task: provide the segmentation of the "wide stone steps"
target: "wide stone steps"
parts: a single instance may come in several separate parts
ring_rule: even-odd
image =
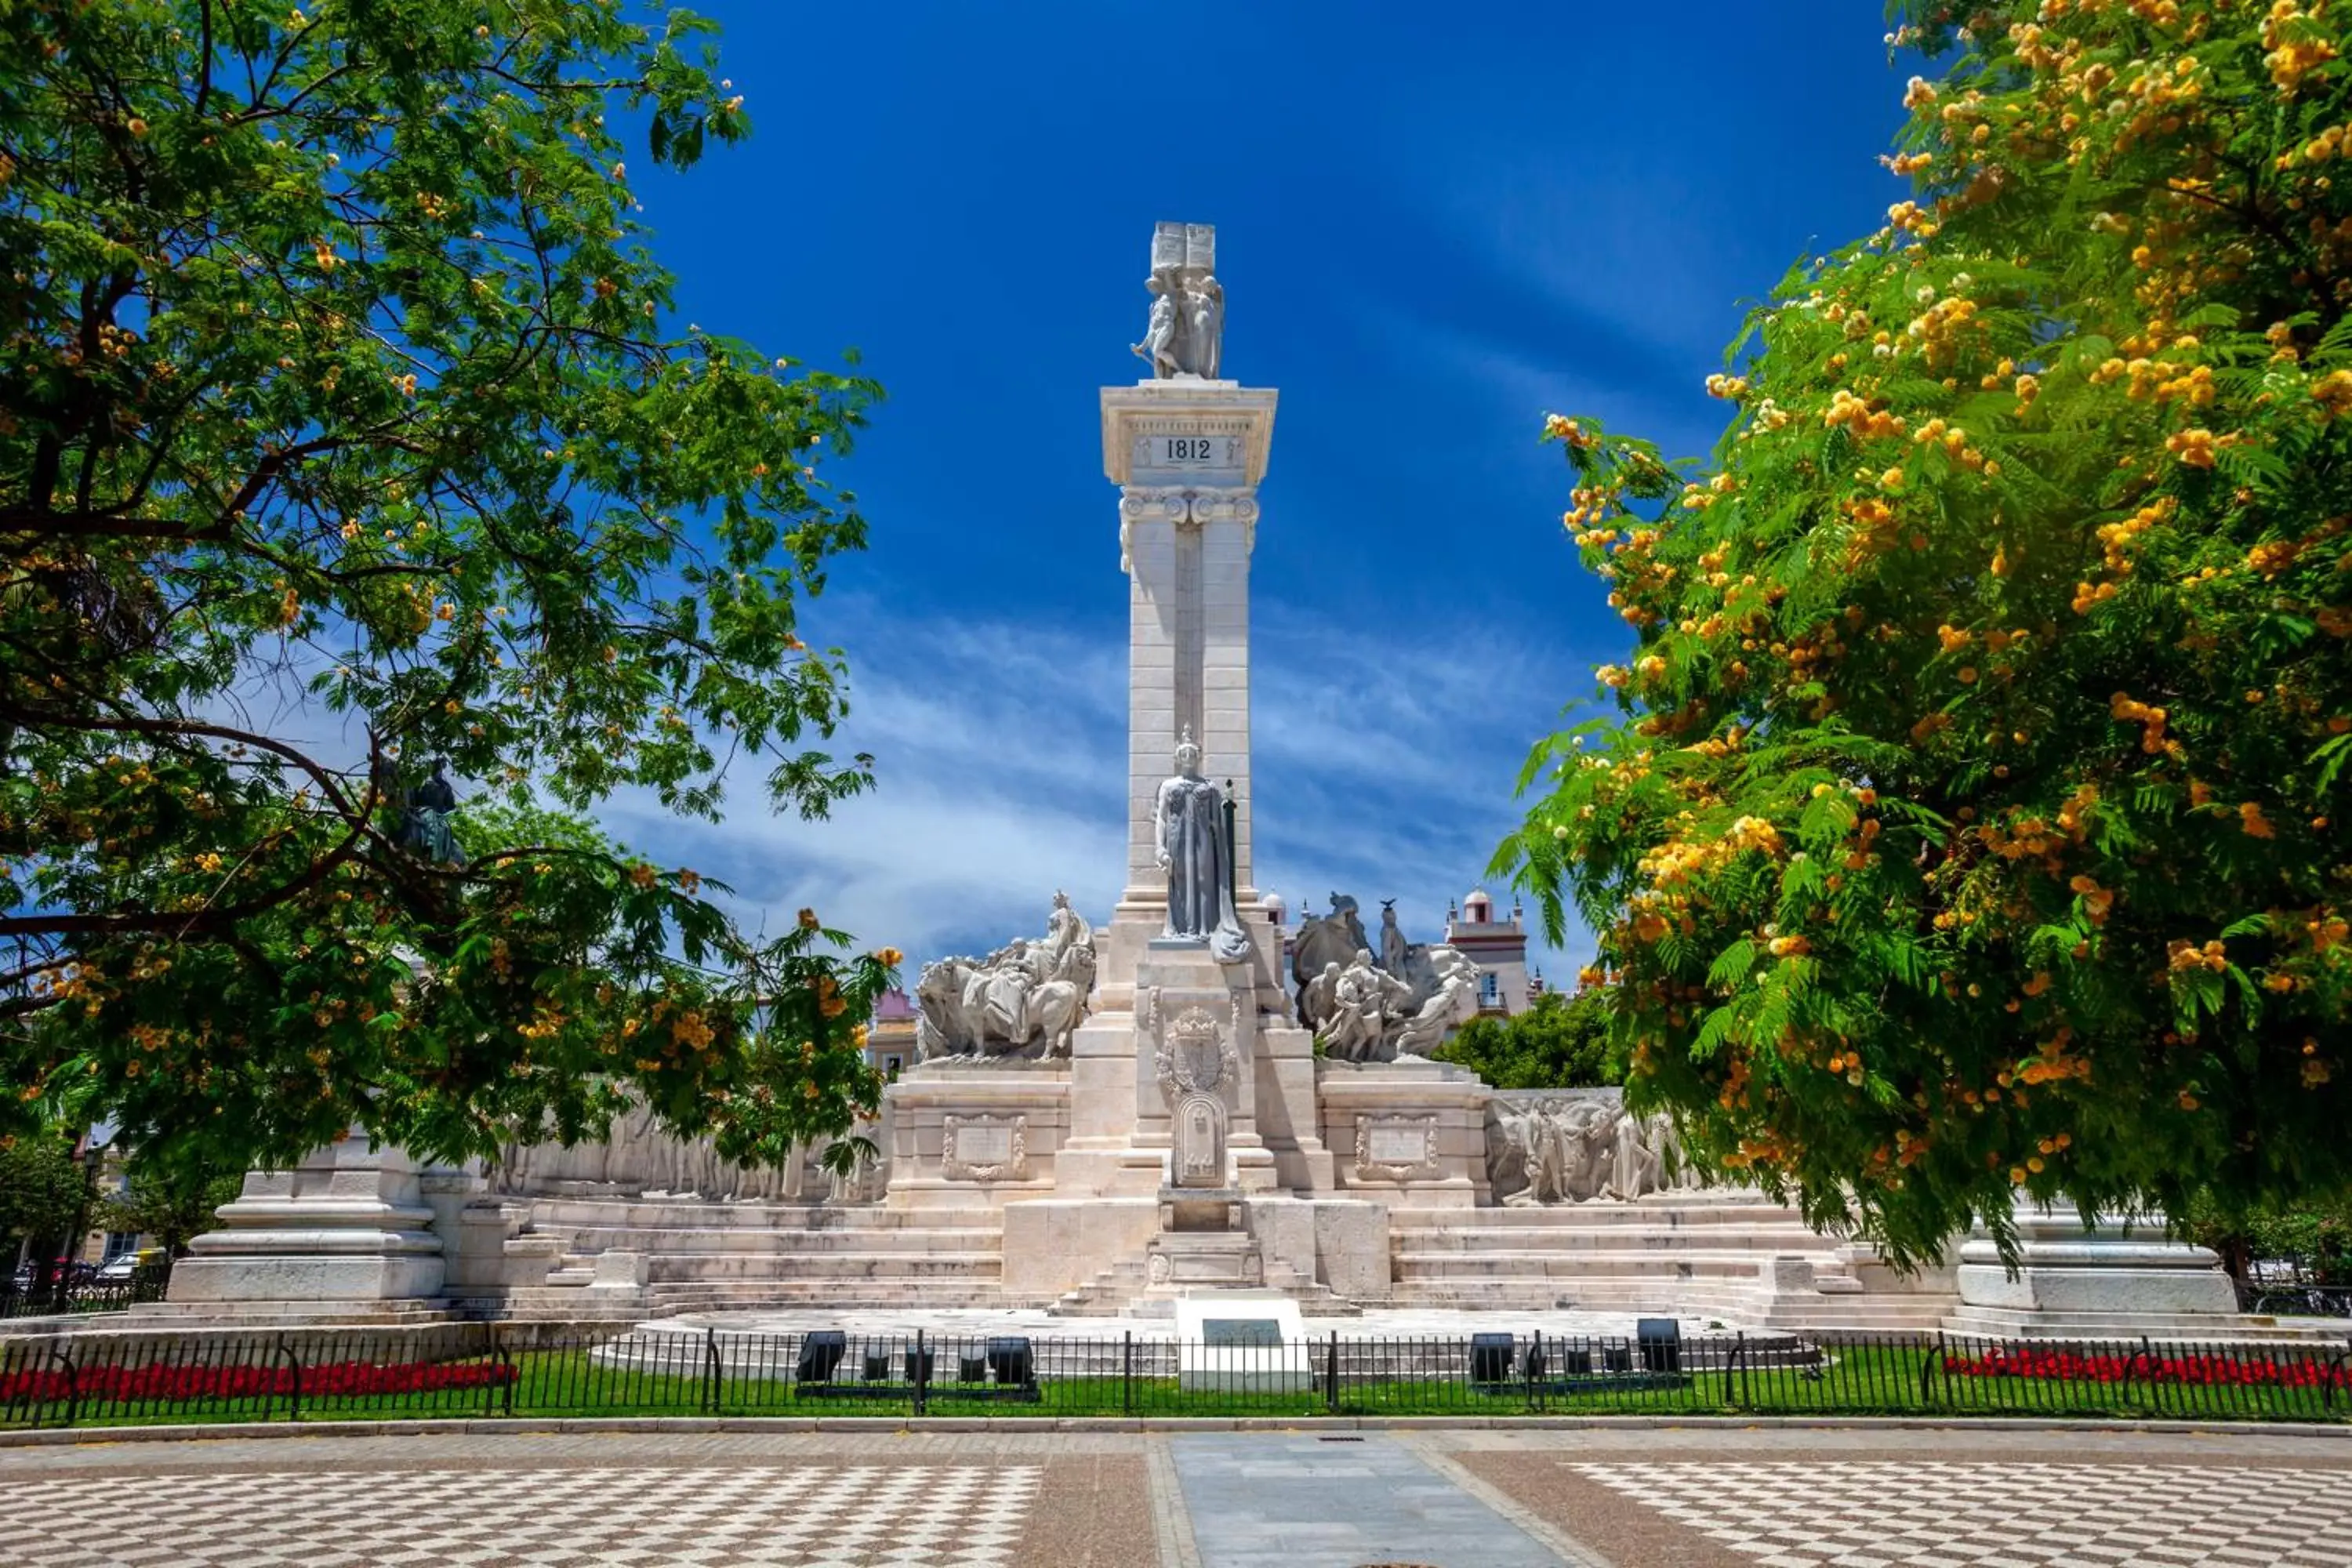
[[[1717,1232],[1642,1233],[1622,1227],[1562,1226],[1555,1230],[1491,1229],[1479,1226],[1467,1226],[1452,1231],[1405,1229],[1392,1233],[1391,1244],[1397,1257],[1443,1258],[1557,1256],[1573,1254],[1633,1255],[1699,1252],[1821,1255],[1828,1250],[1820,1237],[1800,1226],[1762,1226]]]
[[[960,1253],[997,1251],[1001,1246],[1001,1231],[993,1229],[906,1226],[802,1231],[698,1228],[666,1231],[614,1228],[588,1226],[542,1226],[542,1233],[562,1235],[570,1251],[590,1254],[614,1249],[664,1255],[751,1257],[772,1256],[809,1257],[883,1251]]]
[[[1467,1224],[1482,1229],[1549,1231],[1561,1228],[1680,1229],[1696,1230],[1775,1226],[1803,1227],[1801,1215],[1794,1208],[1766,1203],[1727,1202],[1655,1204],[1644,1200],[1630,1204],[1600,1200],[1580,1204],[1475,1208],[1397,1208],[1390,1215],[1392,1231],[1451,1230]]]
[[[708,1204],[664,1199],[531,1199],[531,1220],[542,1229],[566,1229],[579,1225],[616,1229],[753,1229],[757,1232],[829,1232],[835,1229],[1001,1229],[1002,1215],[983,1203],[954,1208],[884,1208],[876,1203],[837,1207],[830,1204]]]
[[[532,1228],[562,1238],[564,1280],[593,1268],[594,1257],[610,1251],[640,1255],[646,1286],[635,1295],[654,1314],[800,1306],[940,1308],[1006,1306],[1002,1289],[1002,1218],[993,1207],[977,1205],[910,1210],[884,1207],[574,1196],[533,1199]]]
[[[984,1286],[949,1279],[919,1280],[771,1280],[753,1283],[667,1282],[649,1286],[647,1296],[660,1314],[792,1308],[939,1310],[957,1308],[999,1308],[1044,1304],[1008,1298],[992,1282]]]

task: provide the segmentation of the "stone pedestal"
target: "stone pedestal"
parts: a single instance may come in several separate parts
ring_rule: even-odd
[[[1338,1188],[1347,1195],[1415,1208],[1473,1207],[1489,1202],[1486,1121],[1492,1090],[1468,1068],[1421,1058],[1405,1058],[1391,1062],[1358,1065],[1324,1059],[1316,1065],[1324,1142],[1333,1152]]]
[[[1070,1124],[1071,1072],[1063,1062],[1013,1060],[997,1063],[948,1058],[919,1064],[885,1089],[890,1174],[887,1201],[892,1207],[966,1206],[1049,1194],[1055,1190],[1054,1165]]]
[[[445,1276],[443,1239],[431,1228],[437,1215],[422,1193],[419,1167],[402,1150],[374,1142],[356,1129],[349,1138],[314,1152],[289,1171],[248,1173],[239,1197],[216,1212],[225,1228],[194,1237],[190,1253],[173,1270],[167,1299],[174,1304],[262,1304],[290,1317],[307,1310],[332,1312],[371,1304],[413,1303],[439,1297]]]
[[[1160,1228],[1146,1247],[1147,1296],[1173,1297],[1193,1289],[1250,1289],[1265,1281],[1264,1259],[1259,1244],[1241,1222],[1246,1194],[1240,1189],[1170,1188],[1161,1190],[1159,1205]]]
[[[2222,1336],[2238,1331],[2236,1294],[2216,1254],[2206,1248],[2168,1238],[2160,1224],[2106,1219],[2096,1231],[2087,1229],[2071,1206],[2019,1215],[2019,1267],[2012,1277],[1990,1237],[1976,1236],[1961,1244],[1957,1278],[1961,1307],[1946,1321],[1956,1331],[2013,1335]]]

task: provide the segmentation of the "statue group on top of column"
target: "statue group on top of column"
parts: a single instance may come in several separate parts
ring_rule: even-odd
[[[1205,941],[1219,963],[1238,963],[1247,959],[1251,945],[1234,908],[1232,852],[1223,792],[1201,773],[1202,752],[1186,725],[1175,752],[1175,773],[1160,784],[1155,795],[1153,823],[1156,862],[1168,878],[1167,914],[1162,934],[1169,939]]]
[[[1464,953],[1445,944],[1411,944],[1398,925],[1392,900],[1384,900],[1378,958],[1365,931],[1355,899],[1334,891],[1328,914],[1303,918],[1291,948],[1300,1023],[1314,1032],[1328,1058],[1356,1062],[1429,1056],[1477,1011],[1479,970]]]
[[[1097,955],[1092,927],[1057,890],[1043,939],[1019,938],[982,958],[952,956],[924,965],[916,984],[918,1058],[1066,1056],[1073,1032],[1085,1016],[1095,979]]]
[[[1213,380],[1220,378],[1223,291],[1213,273],[1213,227],[1162,223],[1155,233],[1151,269],[1146,286],[1153,297],[1143,342],[1130,345],[1131,352],[1150,363],[1155,380],[1183,375]]]

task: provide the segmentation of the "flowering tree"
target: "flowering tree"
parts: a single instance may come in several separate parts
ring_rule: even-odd
[[[126,0],[106,5],[18,4],[0,70],[0,1133],[48,1111],[119,1121],[128,1136],[203,1164],[291,1156],[357,1121],[429,1154],[479,1152],[514,1134],[592,1132],[628,1092],[746,1157],[846,1125],[877,1091],[856,1034],[896,954],[840,961],[814,916],[764,948],[737,934],[692,871],[656,868],[533,800],[581,809],[622,786],[710,816],[729,762],[763,756],[770,801],[814,816],[868,782],[867,760],[799,749],[843,712],[840,661],[803,647],[795,606],[864,525],[818,466],[845,448],[877,389],[666,322],[673,279],[649,257],[611,115],[646,127],[654,161],[681,168],[750,125],[688,12],[545,0]],[[475,799],[452,817],[425,784],[426,758],[443,758]]]
[[[2184,1210],[2196,1191],[2237,1206],[2341,1189],[2352,1177],[2345,1058],[2352,1038],[2346,766],[2352,741],[2352,183],[2336,179],[2352,140],[2352,7],[2175,0],[1898,4],[1904,38],[1948,66],[1938,81],[1912,80],[1895,173],[1913,185],[1877,234],[1796,268],[1753,316],[1710,390],[1738,411],[1710,465],[1686,468],[1587,418],[1548,421],[1575,475],[1568,528],[1639,641],[1633,663],[1599,671],[1618,711],[1538,746],[1524,782],[1540,794],[1499,858],[1539,900],[1556,941],[1571,900],[1596,930],[1640,1100],[1674,1109],[1703,1154],[1913,1259],[1981,1215],[2000,1230],[2017,1195]]]

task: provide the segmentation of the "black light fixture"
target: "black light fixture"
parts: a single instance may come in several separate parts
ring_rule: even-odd
[[[1479,1332],[1472,1335],[1470,1342],[1470,1380],[1475,1384],[1500,1384],[1510,1380],[1515,1338],[1508,1332]]]
[[[887,1344],[870,1341],[864,1351],[862,1374],[864,1381],[869,1384],[887,1382],[890,1375],[890,1359]]]
[[[1680,1370],[1679,1324],[1677,1320],[1670,1318],[1645,1318],[1638,1321],[1636,1338],[1640,1347],[1643,1367],[1645,1372],[1663,1373],[1678,1373]]]
[[[989,1364],[986,1353],[965,1348],[958,1353],[958,1380],[963,1384],[978,1384],[986,1382]]]
[[[831,1381],[846,1352],[847,1340],[845,1331],[812,1331],[803,1336],[798,1353],[794,1374],[795,1383],[824,1383]]]
[[[1034,1354],[1032,1342],[1028,1337],[1000,1337],[988,1340],[986,1349],[986,1359],[999,1386],[1026,1386],[1034,1381]]]

